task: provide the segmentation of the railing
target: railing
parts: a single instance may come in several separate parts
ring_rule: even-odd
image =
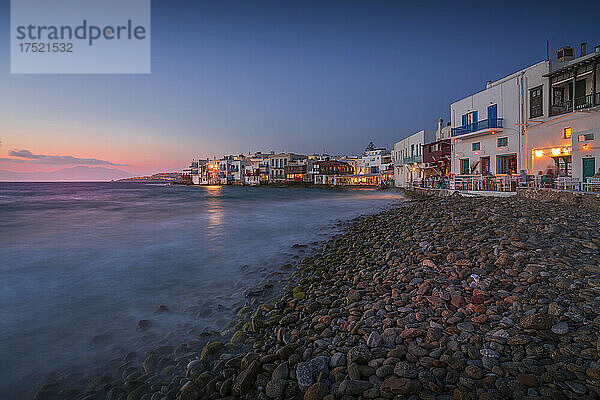
[[[502,128],[503,126],[503,118],[495,118],[493,119],[487,119],[479,121],[451,129],[451,136],[457,136],[485,129]]]
[[[474,191],[512,191],[516,185],[516,178],[506,175],[500,175],[496,176],[492,175],[458,175],[450,178],[450,189]]]
[[[600,105],[600,93],[590,94],[584,96],[578,97],[574,99],[575,110],[580,110],[590,108],[596,105]],[[553,116],[562,114],[573,111],[573,100],[567,100],[569,101],[558,102],[551,105],[550,115]],[[596,97],[596,101],[594,103],[594,96]]]
[[[407,157],[402,159],[403,164],[401,165],[416,163],[421,163],[423,159],[423,157],[421,156],[410,156],[412,157]]]

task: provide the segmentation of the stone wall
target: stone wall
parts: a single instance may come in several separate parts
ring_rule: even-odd
[[[552,201],[569,205],[576,208],[585,208],[597,210],[600,210],[600,193],[586,192],[578,192],[562,191],[554,189],[517,188],[517,195],[525,198],[543,201]]]

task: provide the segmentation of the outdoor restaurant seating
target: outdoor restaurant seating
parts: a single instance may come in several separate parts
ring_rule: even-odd
[[[585,191],[600,191],[600,177],[588,177],[583,185]]]
[[[600,177],[588,177],[585,182],[580,182],[578,178],[567,176],[563,176],[555,177],[551,174],[539,175],[512,175],[508,174],[504,175],[456,175],[440,177],[432,177],[426,178],[421,181],[414,181],[411,185],[424,188],[460,190],[471,191],[515,191],[517,187],[522,188],[542,188],[575,191],[600,191]]]

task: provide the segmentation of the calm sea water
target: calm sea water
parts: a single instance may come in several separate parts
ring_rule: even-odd
[[[394,192],[371,190],[336,190],[246,187],[194,187],[112,183],[0,183],[0,355],[0,393],[2,398],[30,398],[36,385],[53,378],[57,371],[72,369],[89,376],[104,362],[132,350],[139,350],[166,343],[175,345],[186,337],[204,329],[223,329],[237,308],[247,300],[244,294],[248,288],[280,273],[280,266],[302,256],[303,249],[291,248],[295,243],[306,244],[323,240],[334,231],[335,222],[377,211],[403,199]],[[146,332],[135,331],[140,319],[152,320],[152,327]],[[159,305],[166,305],[171,312],[158,315],[154,313]]]

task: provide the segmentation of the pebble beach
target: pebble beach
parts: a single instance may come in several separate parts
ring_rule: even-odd
[[[253,293],[226,332],[214,332],[207,336],[202,348],[192,346],[166,347],[137,358],[124,359],[119,367],[120,378],[96,377],[80,399],[166,400],[229,399],[501,399],[542,398],[559,399],[600,397],[600,296],[600,212],[521,198],[466,198],[455,196],[446,198],[414,199],[392,209],[350,221],[346,230],[300,260],[281,293],[264,300]],[[35,398],[43,399],[46,388],[39,388]]]

